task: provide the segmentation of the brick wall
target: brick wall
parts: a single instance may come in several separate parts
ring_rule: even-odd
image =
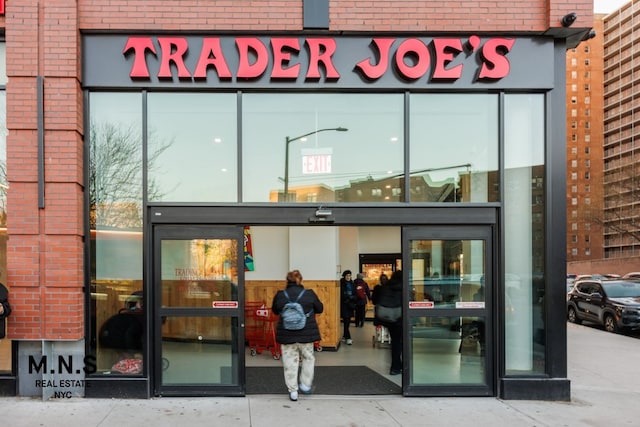
[[[569,12],[576,12],[579,18],[573,26],[590,28],[593,22],[593,0],[512,0],[508,1],[472,0],[455,1],[347,0],[329,0],[330,31],[384,31],[419,32],[462,31],[466,32],[495,31],[520,32],[524,31],[543,32],[550,27],[560,27],[560,19]],[[133,29],[156,30],[161,28],[167,30],[296,31],[302,29],[302,0],[278,0],[274,1],[244,0],[213,1],[193,0],[172,1],[162,0],[128,3],[122,0],[78,0],[80,28],[85,29],[129,30]]]
[[[5,18],[7,51],[7,71],[9,78],[7,86],[7,173],[10,186],[8,193],[8,214],[7,281],[14,310],[9,326],[9,337],[16,339],[81,339],[84,335],[83,256],[82,226],[83,222],[82,95],[79,77],[80,53],[76,0],[55,0],[51,1],[7,1]],[[44,148],[45,206],[41,210],[38,205],[38,76],[44,77]]]

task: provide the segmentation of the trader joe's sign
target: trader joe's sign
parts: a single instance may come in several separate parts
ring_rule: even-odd
[[[407,88],[496,87],[553,88],[554,43],[552,39],[469,35],[465,36],[421,37],[377,36],[262,36],[140,35],[95,34],[83,36],[85,83],[87,87],[122,86],[249,87],[260,87],[274,89],[297,87],[324,88]]]

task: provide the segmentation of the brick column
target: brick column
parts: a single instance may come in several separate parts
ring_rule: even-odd
[[[29,1],[6,2],[7,73],[9,78],[7,86],[7,174],[10,188],[8,192],[8,226],[7,283],[10,289],[10,300],[14,308],[8,332],[10,338],[21,340],[76,340],[84,338],[83,261],[83,198],[82,95],[79,81],[80,67],[80,49],[76,0]],[[44,206],[39,206],[39,181],[38,131],[44,123]],[[44,80],[44,121],[38,120],[38,76]]]

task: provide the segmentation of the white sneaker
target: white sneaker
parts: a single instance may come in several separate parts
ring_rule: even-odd
[[[346,341],[347,345],[352,345],[352,339],[347,339]]]
[[[297,401],[298,399],[298,392],[296,391],[292,391],[294,392],[290,392],[289,395],[291,401]]]
[[[311,394],[311,387],[305,386],[304,384],[300,383],[299,386],[299,391],[303,394]]]

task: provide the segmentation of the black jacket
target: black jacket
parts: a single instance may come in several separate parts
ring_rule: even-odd
[[[4,285],[0,283],[0,304],[4,307],[4,312],[0,316],[0,339],[5,337],[6,331],[6,324],[5,319],[9,316],[11,312],[11,308],[8,299],[8,289]]]
[[[281,318],[278,322],[276,330],[276,341],[281,344],[306,343],[310,343],[320,341],[321,337],[315,315],[323,312],[323,304],[312,289],[307,289],[298,302],[301,304],[305,313],[313,312],[307,319],[305,327],[300,330],[288,330],[284,329]],[[273,314],[279,315],[288,300],[281,289],[273,298],[272,307]],[[291,282],[287,284],[286,290],[291,301],[295,301],[299,294],[303,290],[303,286]]]
[[[384,285],[377,285],[374,289],[372,297],[372,302],[376,305],[380,305],[388,307],[398,307],[402,306],[402,282],[389,282]]]
[[[356,290],[356,284],[352,281],[347,282],[344,278],[341,278],[340,281],[341,298],[340,313],[341,318],[351,317],[353,316],[357,301]]]

